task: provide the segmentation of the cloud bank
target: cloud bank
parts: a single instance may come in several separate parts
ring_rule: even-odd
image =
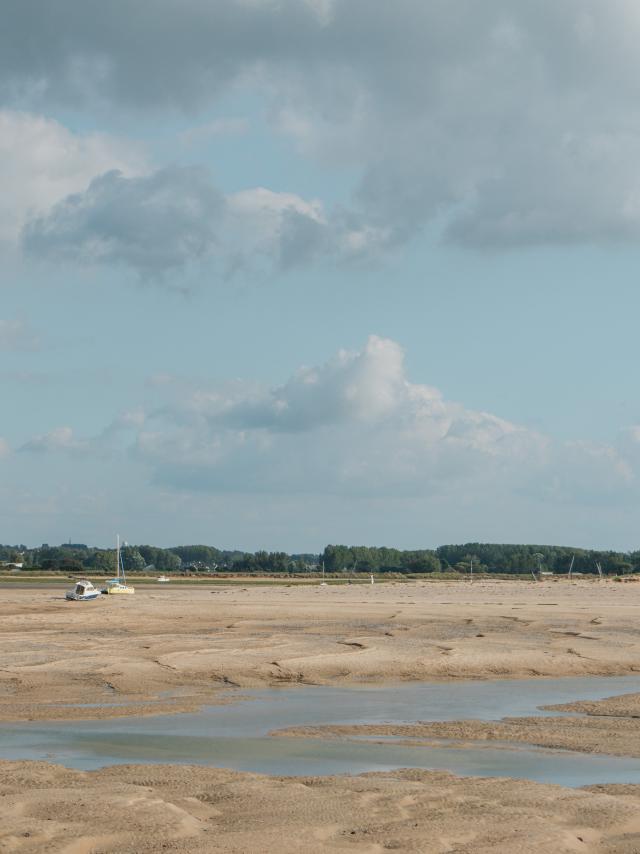
[[[411,382],[406,375],[403,349],[393,340],[371,336],[360,351],[340,351],[323,366],[299,368],[284,385],[270,389],[240,381],[220,387],[185,390],[182,382],[172,387],[169,377],[159,388],[165,400],[161,406],[119,417],[96,439],[79,439],[68,426],[31,440],[21,450],[101,455],[124,452],[145,469],[154,484],[181,492],[218,494],[331,495],[347,498],[420,501],[438,499],[471,503],[529,500],[574,505],[636,505],[640,499],[640,427],[625,431],[614,446],[576,439],[561,442],[490,413],[474,410],[446,399],[436,387]]]
[[[473,248],[507,248],[542,244],[636,242],[640,235],[640,172],[637,155],[640,127],[635,103],[639,65],[640,14],[634,0],[615,0],[605,5],[597,0],[523,0],[517,4],[504,0],[446,2],[415,0],[222,0],[214,4],[200,0],[172,0],[140,5],[134,16],[125,1],[63,0],[53,6],[45,0],[7,0],[0,40],[0,93],[9,107],[16,102],[73,104],[87,110],[102,102],[112,109],[196,114],[239,85],[261,93],[268,103],[273,130],[294,137],[302,153],[327,165],[347,166],[359,174],[347,207],[352,245],[367,237],[365,250],[379,252],[400,245],[434,222],[450,242]],[[336,247],[311,216],[294,216],[281,247],[285,259],[308,261]],[[87,219],[68,202],[35,243],[67,251],[63,231],[73,222],[86,232]],[[137,209],[132,188],[118,181],[108,191],[122,193],[119,203],[112,199],[109,208],[126,216]],[[183,233],[180,251],[198,256],[208,236],[195,226],[192,238]],[[83,203],[83,210],[104,201],[105,187],[98,182]],[[135,248],[117,255],[147,263],[148,251]],[[98,237],[98,253],[110,253]]]

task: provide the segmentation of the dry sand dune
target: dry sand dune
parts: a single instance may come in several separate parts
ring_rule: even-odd
[[[107,598],[91,603],[66,603],[58,589],[0,590],[0,717],[6,720],[88,717],[188,710],[203,702],[226,701],[229,684],[244,687],[294,683],[342,684],[401,680],[520,677],[626,673],[640,670],[640,585],[561,580],[539,584],[528,582],[433,583],[295,587],[141,588],[135,597]],[[43,763],[1,762],[0,767],[0,852],[84,854],[110,852],[368,852],[546,853],[638,854],[640,850],[640,786],[595,786],[582,792],[514,780],[456,778],[446,773],[413,771],[326,778],[278,778],[183,766],[118,766],[95,772],[76,772]],[[526,718],[484,726],[473,721],[429,725],[432,729],[404,733],[409,738],[423,740],[446,734],[460,740],[498,737],[581,749],[640,755],[636,697],[576,705],[573,711],[591,713],[578,727]],[[75,704],[106,702],[129,705],[88,709]]]

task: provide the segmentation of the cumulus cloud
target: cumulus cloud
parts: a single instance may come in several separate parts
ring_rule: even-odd
[[[123,264],[136,270],[143,276],[157,276],[205,258],[218,262],[224,271],[266,262],[282,267],[290,267],[302,263],[322,245],[329,251],[343,252],[333,228],[327,223],[320,202],[307,202],[297,195],[256,188],[226,195],[217,189],[208,170],[195,166],[184,167],[172,166],[140,177],[128,177],[117,171],[111,171],[93,179],[85,191],[67,196],[45,213],[31,219],[23,229],[23,247],[33,257],[78,261],[87,264]]]
[[[499,247],[561,242],[636,241],[640,235],[640,173],[636,164],[640,125],[635,107],[640,15],[634,0],[569,0],[560,4],[547,0],[498,0],[425,3],[421,0],[223,0],[214,4],[198,0],[167,0],[142,7],[132,16],[125,0],[47,3],[43,0],[9,0],[4,4],[0,48],[0,89],[9,103],[21,99],[91,103],[99,99],[134,109],[199,109],[240,82],[267,93],[273,126],[296,139],[302,151],[327,163],[347,164],[361,173],[351,199],[349,244],[377,250],[404,242],[430,222],[442,223],[447,239],[466,246]],[[321,246],[325,233],[312,218],[290,214],[294,259],[301,246]]]
[[[299,492],[386,497],[474,496],[521,495],[562,502],[610,500],[613,495],[638,491],[637,468],[621,448],[577,441],[562,443],[489,413],[472,410],[447,399],[434,387],[410,382],[405,373],[403,349],[394,341],[372,336],[361,351],[342,351],[323,366],[299,369],[283,386],[267,389],[239,384],[215,390],[196,390],[150,415],[138,432],[133,455],[150,467],[157,482],[182,489],[218,492]]]
[[[73,456],[89,456],[108,457],[122,449],[127,440],[131,441],[132,434],[144,424],[145,417],[141,408],[122,412],[96,436],[90,437],[79,437],[71,426],[61,426],[42,434],[36,435],[20,446],[19,451],[28,453],[43,454],[64,452]]]
[[[462,403],[447,400],[436,387],[413,382],[407,377],[402,347],[392,340],[371,336],[360,351],[341,350],[323,365],[300,368],[283,384],[274,388],[238,381],[213,388],[193,387],[184,382],[162,382],[154,389],[166,402],[155,409],[127,411],[119,416],[96,437],[79,437],[67,426],[33,438],[19,450],[43,453],[65,453],[106,458],[122,453],[143,466],[156,485],[187,493],[296,495],[300,493],[348,498],[473,503],[535,501],[558,505],[631,506],[640,501],[640,426],[623,432],[614,445],[576,439],[562,442],[491,413],[466,408]]]
[[[180,168],[174,167],[136,178],[128,178],[117,171],[111,171],[94,179],[84,192],[71,195],[59,202],[47,213],[30,221],[23,232],[26,251],[36,256],[78,260],[88,263],[124,263],[146,274],[156,274],[198,258],[208,251],[216,239],[216,224],[220,217],[223,204],[222,197],[198,167]]]
[[[0,196],[0,241],[10,244],[17,242],[21,229],[28,218],[48,210],[51,206],[71,193],[83,189],[95,175],[109,169],[118,169],[135,174],[143,165],[143,155],[135,145],[106,134],[75,134],[56,121],[42,116],[8,110],[0,110],[0,182],[2,189]]]

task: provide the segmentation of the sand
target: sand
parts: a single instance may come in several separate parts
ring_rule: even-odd
[[[438,739],[446,739],[453,742],[453,748],[485,742],[504,742],[548,748],[619,756],[640,757],[640,694],[631,694],[599,701],[558,705],[545,708],[575,711],[585,710],[585,717],[566,716],[534,717],[506,717],[498,721],[482,721],[472,720],[433,722],[418,722],[405,724],[299,726],[274,731],[272,735],[282,737],[324,738],[328,736],[347,738],[356,736],[360,741],[364,736],[375,741],[377,736],[394,736],[402,743],[411,745],[432,744]]]
[[[227,702],[230,686],[379,683],[407,680],[625,674],[640,670],[640,584],[565,580],[540,583],[495,581],[295,587],[141,588],[134,597],[106,597],[91,603],[66,603],[56,589],[0,590],[0,719],[9,720],[93,717],[189,710],[204,702]],[[278,778],[183,766],[118,766],[94,772],[75,772],[44,763],[0,762],[0,852],[83,852],[212,851],[258,852],[329,851],[380,852],[387,850],[430,852],[640,852],[640,786],[593,786],[584,792],[514,780],[459,778],[439,772],[410,771],[327,778]],[[579,727],[566,726],[558,716],[544,725],[536,718],[514,719],[487,725],[507,728],[509,741],[640,756],[636,696],[597,703],[579,704],[570,710]],[[476,721],[422,726],[459,728],[446,735],[463,741],[494,738]],[[408,739],[440,738],[445,730],[404,732]],[[124,704],[87,709],[81,704],[102,702]]]
[[[637,852],[640,848],[640,787],[622,787],[612,795],[606,790],[574,791],[552,786],[498,779],[458,779],[446,773],[413,771],[361,775],[357,777],[273,778],[186,766],[122,766],[94,772],[74,772],[43,763],[0,763],[0,851],[32,854],[43,852],[143,854],[147,852],[345,852],[455,852],[459,854],[563,854],[567,852]]]
[[[255,687],[288,684],[347,684],[416,680],[622,674],[640,670],[640,633],[636,619],[640,604],[640,584],[565,582],[473,582],[320,586],[181,588],[141,588],[134,597],[102,597],[94,602],[65,602],[60,590],[0,590],[0,720],[21,720],[60,717],[88,717],[191,709],[202,703],[223,700],[226,686]],[[78,703],[125,702],[132,706],[82,710]]]

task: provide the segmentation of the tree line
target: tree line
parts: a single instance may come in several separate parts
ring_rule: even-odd
[[[157,570],[161,572],[196,572],[200,571],[275,574],[317,572],[323,567],[328,574],[386,573],[417,574],[440,572],[469,573],[472,567],[477,573],[527,574],[541,570],[561,574],[567,574],[571,566],[573,573],[595,574],[599,565],[605,575],[617,575],[640,572],[640,550],[626,552],[593,550],[562,546],[482,543],[468,543],[459,545],[442,545],[435,549],[406,550],[384,547],[327,545],[322,553],[291,554],[284,552],[226,550],[206,545],[189,545],[164,548],[148,545],[123,545],[122,556],[125,569],[129,571]],[[78,543],[70,543],[57,546],[43,545],[37,548],[29,548],[24,545],[0,545],[0,564],[22,563],[24,568],[111,573],[115,572],[115,549],[102,549]]]
[[[470,573],[472,567],[476,572],[509,574],[527,574],[541,570],[559,574],[568,573],[570,567],[573,573],[596,574],[598,564],[604,574],[617,575],[640,571],[640,551],[621,552],[606,550],[593,550],[562,546],[482,543],[467,543],[456,545],[442,545],[435,549],[410,551],[386,548],[367,547],[327,546],[321,558],[327,571],[333,572],[348,569],[355,571],[383,572],[388,571],[409,573],[446,572]]]

